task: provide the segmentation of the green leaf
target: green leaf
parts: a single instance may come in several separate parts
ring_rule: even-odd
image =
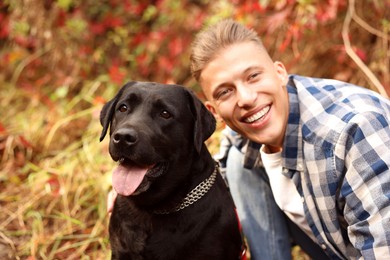
[[[61,8],[67,11],[68,11],[71,6],[73,2],[72,0],[57,0],[57,5]]]
[[[24,36],[26,36],[28,33],[30,29],[30,25],[27,22],[23,21],[16,21],[13,28],[15,34],[20,34]]]
[[[86,30],[87,26],[87,22],[80,18],[74,18],[66,21],[66,25],[74,34],[75,32],[75,36],[79,35]]]

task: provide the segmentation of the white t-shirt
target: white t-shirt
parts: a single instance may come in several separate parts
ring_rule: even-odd
[[[282,174],[281,157],[281,151],[275,153],[269,154],[264,151],[265,146],[263,145],[260,149],[261,156],[264,167],[269,178],[270,184],[276,203],[282,211],[310,237],[313,241],[317,241],[316,240],[305,218],[302,200],[292,180]]]

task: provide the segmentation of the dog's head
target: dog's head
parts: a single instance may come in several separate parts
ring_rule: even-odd
[[[163,178],[182,178],[179,176],[164,176],[167,171],[172,172],[179,165],[183,168],[178,171],[185,171],[186,164],[192,154],[200,154],[204,148],[204,141],[208,139],[214,131],[216,123],[213,116],[196,96],[193,92],[181,86],[175,85],[168,85],[146,82],[130,82],[123,86],[114,98],[105,104],[101,112],[100,119],[103,128],[100,140],[103,140],[109,130],[110,135],[109,152],[114,161],[118,161],[119,165],[113,174],[113,185],[118,193],[126,196],[139,194],[147,190],[155,180]]]

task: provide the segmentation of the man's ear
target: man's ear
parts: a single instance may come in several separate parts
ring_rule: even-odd
[[[211,112],[216,119],[217,120],[219,121],[222,120],[222,119],[218,113],[217,113],[215,108],[213,104],[211,103],[213,102],[207,101],[204,102],[206,108]]]
[[[187,89],[188,94],[190,101],[190,108],[192,112],[194,120],[194,144],[196,149],[199,154],[204,142],[212,135],[216,128],[216,121],[213,115],[193,92]]]
[[[283,63],[278,61],[275,61],[274,64],[274,66],[278,75],[278,76],[283,83],[287,84],[288,78],[288,73]]]
[[[135,84],[137,82],[128,82],[119,90],[115,97],[104,105],[100,113],[100,122],[103,127],[103,129],[100,137],[100,141],[102,141],[107,133],[113,118],[115,112],[115,108],[118,101],[125,89]]]

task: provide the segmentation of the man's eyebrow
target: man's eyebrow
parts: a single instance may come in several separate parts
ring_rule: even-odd
[[[262,72],[264,71],[264,67],[262,66],[256,65],[252,65],[254,66],[251,66],[245,69],[242,73],[243,74],[245,74],[249,72],[249,71],[256,70],[260,70],[258,71]]]

